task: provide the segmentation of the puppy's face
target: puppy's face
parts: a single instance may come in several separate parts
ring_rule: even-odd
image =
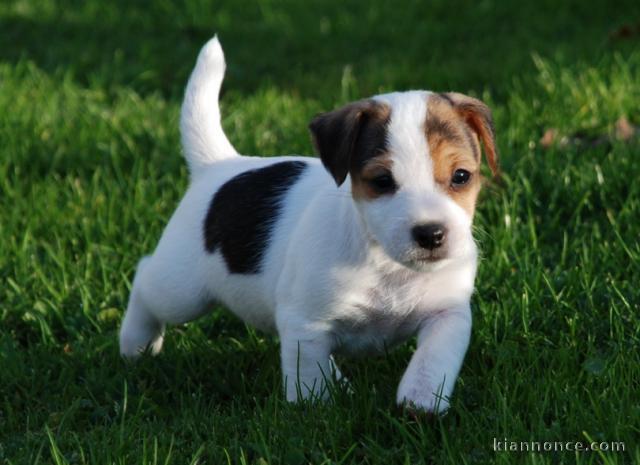
[[[340,186],[350,175],[352,196],[371,236],[396,261],[413,269],[427,270],[449,259],[464,258],[476,253],[470,227],[480,186],[481,142],[493,173],[497,172],[497,160],[490,111],[481,101],[459,94],[438,94],[416,91],[389,94],[350,104],[340,109],[317,116],[310,125],[316,147],[326,168]]]

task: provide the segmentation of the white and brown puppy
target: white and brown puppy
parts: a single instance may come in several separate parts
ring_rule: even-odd
[[[182,143],[191,174],[191,185],[166,228],[154,253],[140,261],[120,335],[121,353],[132,358],[149,348],[153,354],[161,349],[165,325],[189,322],[210,310],[214,302],[223,303],[239,317],[261,329],[276,332],[280,337],[283,375],[287,400],[324,394],[326,380],[339,375],[331,354],[375,353],[417,334],[417,348],[399,385],[397,401],[430,411],[445,410],[469,342],[471,323],[470,303],[477,266],[477,250],[470,230],[480,184],[481,141],[492,170],[496,171],[496,154],[490,111],[481,101],[459,94],[416,91],[379,95],[318,116],[309,125],[321,160],[298,156],[259,158],[239,155],[227,139],[220,124],[218,98],[225,67],[223,53],[216,37],[202,49],[188,84],[181,114]]]

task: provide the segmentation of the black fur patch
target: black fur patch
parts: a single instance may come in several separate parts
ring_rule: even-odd
[[[336,110],[318,115],[312,121],[309,126],[313,136],[314,144],[324,165],[339,186],[345,181],[347,174],[353,174],[360,170],[367,159],[383,154],[386,147],[387,128],[390,118],[391,110],[387,104],[368,99],[354,102]]]
[[[308,164],[301,161],[286,161],[241,173],[228,181],[217,191],[212,200],[204,224],[204,236],[205,248],[209,253],[213,253],[220,248],[230,273],[253,274],[260,272],[262,259],[268,243],[272,228],[280,213],[282,197],[298,179]]]

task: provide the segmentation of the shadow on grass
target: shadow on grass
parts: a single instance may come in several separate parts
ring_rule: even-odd
[[[67,344],[32,344],[27,351],[10,338],[0,338],[2,373],[0,377],[0,396],[8,407],[7,418],[14,422],[28,415],[35,426],[46,425],[53,429],[73,424],[74,428],[117,427],[127,409],[127,421],[136,418],[170,423],[184,414],[183,409],[188,408],[192,416],[201,416],[203,421],[211,414],[232,416],[240,411],[265,410],[280,410],[287,405],[282,392],[279,350],[275,338],[258,338],[242,329],[239,333],[232,328],[243,326],[231,322],[230,330],[211,337],[198,329],[189,331],[183,327],[171,328],[163,352],[157,356],[144,355],[136,361],[128,361],[119,356],[116,332],[107,332]],[[357,392],[365,393],[368,398],[374,393],[383,407],[393,409],[395,388],[408,359],[409,349],[404,348],[386,356],[356,360],[341,360],[341,366]],[[345,409],[362,400],[345,389],[339,396],[338,403]],[[19,432],[25,426],[17,423],[6,423],[7,431]]]

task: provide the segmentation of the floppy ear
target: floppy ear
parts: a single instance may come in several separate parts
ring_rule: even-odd
[[[316,115],[309,125],[314,145],[326,169],[333,177],[338,187],[344,182],[350,169],[361,129],[372,111],[380,105],[371,100],[365,100],[352,103],[333,111]]]
[[[445,98],[451,102],[454,108],[463,118],[476,134],[482,143],[489,166],[494,176],[499,175],[498,155],[495,143],[495,136],[491,111],[488,106],[479,100],[459,93],[450,92],[442,94]]]

